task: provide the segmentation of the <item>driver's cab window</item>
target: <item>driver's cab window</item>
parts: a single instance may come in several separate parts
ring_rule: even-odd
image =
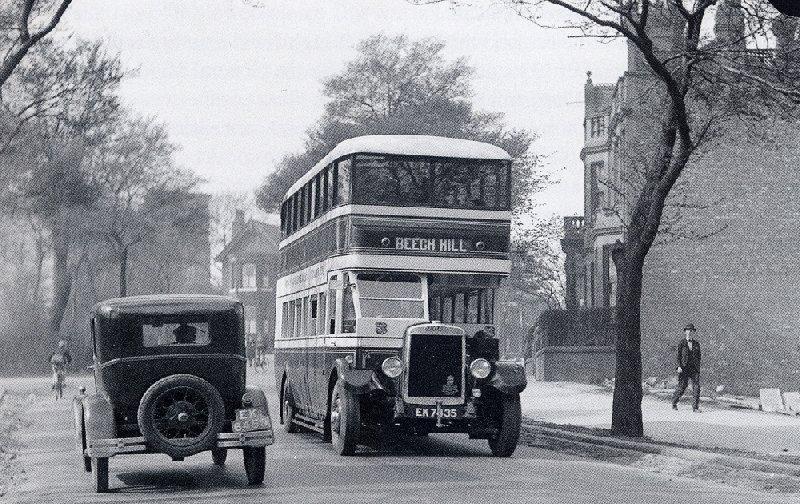
[[[432,320],[439,320],[444,323],[467,324],[494,324],[495,292],[500,280],[494,277],[473,275],[428,275],[428,304]]]

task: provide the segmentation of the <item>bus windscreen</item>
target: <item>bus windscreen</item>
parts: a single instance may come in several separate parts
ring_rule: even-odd
[[[424,310],[422,284],[419,275],[408,274],[362,273],[357,276],[356,284],[360,306],[361,316],[368,318],[409,318],[420,319],[424,317]]]

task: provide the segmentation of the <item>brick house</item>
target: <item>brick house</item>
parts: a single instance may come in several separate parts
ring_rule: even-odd
[[[685,170],[668,201],[662,231],[646,260],[642,301],[642,346],[644,375],[664,377],[674,374],[674,356],[684,323],[694,321],[703,349],[703,374],[706,385],[724,384],[729,390],[752,393],[761,387],[800,388],[800,254],[792,239],[800,234],[800,134],[796,124],[767,121],[754,125],[739,124],[727,125],[723,140],[706,147]],[[594,84],[590,74],[585,85],[584,145],[581,152],[584,174],[584,215],[566,218],[562,247],[566,256],[566,306],[571,309],[592,308],[614,309],[617,277],[609,251],[616,241],[625,241],[625,216],[635,188],[637,161],[647,149],[659,95],[638,50],[629,46],[628,69],[615,84]],[[716,11],[715,37],[737,40],[745,28],[736,0],[724,0]],[[668,52],[678,25],[669,12],[653,19],[659,24],[655,39],[657,46]],[[776,33],[779,43],[798,44],[797,24],[787,35]]]
[[[245,313],[245,329],[248,340],[262,341],[268,352],[272,352],[274,346],[276,266],[278,262],[278,246],[280,239],[280,227],[252,219],[245,221],[243,210],[237,210],[231,232],[231,240],[214,259],[223,264],[223,273],[228,294],[242,301]]]

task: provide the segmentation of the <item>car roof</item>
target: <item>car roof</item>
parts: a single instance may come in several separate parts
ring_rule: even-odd
[[[188,312],[209,311],[220,311],[232,309],[241,304],[237,299],[227,296],[204,294],[150,294],[108,299],[97,303],[93,309],[93,313],[102,314],[110,312],[140,314],[172,314]]]

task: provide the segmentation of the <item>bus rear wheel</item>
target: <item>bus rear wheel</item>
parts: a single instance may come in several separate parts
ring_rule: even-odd
[[[291,395],[288,380],[284,380],[283,386],[283,390],[281,395],[282,399],[282,409],[281,413],[284,431],[288,433],[294,433],[298,431],[297,425],[292,421],[295,414],[295,407]]]
[[[344,456],[353,455],[356,451],[361,429],[360,407],[359,398],[345,387],[342,380],[338,380],[333,389],[330,404],[330,410],[329,414],[330,422],[331,440],[337,453]]]

